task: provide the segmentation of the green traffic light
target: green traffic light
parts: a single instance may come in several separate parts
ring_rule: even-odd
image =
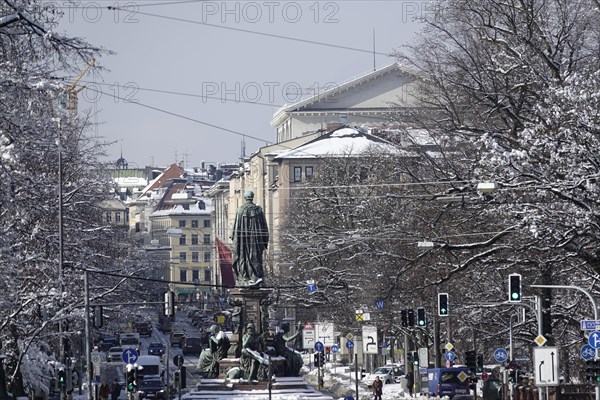
[[[519,298],[519,293],[517,292],[512,292],[511,296],[513,300],[518,300]]]

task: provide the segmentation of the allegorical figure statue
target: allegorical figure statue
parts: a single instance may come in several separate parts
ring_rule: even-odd
[[[288,336],[290,329],[290,323],[283,323],[281,327],[281,332],[277,333],[274,338],[274,348],[277,355],[285,358],[285,376],[299,376],[299,372],[303,365],[303,359],[301,354],[287,346],[287,342],[294,340],[301,334],[301,323],[299,322],[297,327],[297,331],[293,336]]]
[[[238,208],[231,237],[234,247],[234,254],[232,266],[236,274],[237,282],[239,286],[259,286],[263,280],[263,252],[268,248],[269,234],[266,219],[263,211],[261,207],[253,203],[254,195],[252,191],[244,192],[245,204]]]
[[[242,338],[242,350],[240,360],[240,365],[245,377],[248,381],[255,382],[260,379],[262,374],[259,374],[259,369],[262,364],[268,364],[262,353],[261,349],[263,342],[263,335],[256,334],[255,325],[252,323],[248,323],[246,327],[246,331]]]
[[[203,350],[200,355],[197,367],[197,372],[205,378],[217,378],[219,374],[219,361],[227,357],[227,353],[230,346],[230,341],[220,329],[217,325],[212,325],[209,329],[210,333],[209,342],[209,347]]]

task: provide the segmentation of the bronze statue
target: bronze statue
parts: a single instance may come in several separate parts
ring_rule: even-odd
[[[229,340],[217,325],[213,325],[208,329],[211,333],[209,340],[209,347],[203,350],[200,355],[197,367],[197,372],[205,378],[217,378],[219,374],[219,361],[226,357],[230,346]]]
[[[232,267],[236,274],[237,284],[240,286],[252,287],[262,285],[263,279],[263,251],[268,248],[269,234],[266,219],[263,211],[261,207],[253,203],[254,195],[253,191],[246,191],[244,195],[246,203],[238,208],[231,236],[234,246],[234,255],[232,263]]]
[[[263,344],[263,334],[257,334],[255,330],[255,325],[252,323],[248,323],[246,327],[246,332],[242,338],[242,350],[240,360],[240,365],[244,373],[245,378],[253,383],[259,380],[259,369],[262,363],[263,365],[268,363],[261,352]]]
[[[287,342],[294,340],[301,334],[301,322],[298,322],[297,331],[294,335],[288,336],[290,329],[290,323],[283,323],[281,327],[282,331],[276,334],[274,338],[274,347],[276,355],[281,356],[285,358],[285,376],[299,376],[299,372],[303,365],[303,359],[301,354],[287,346]]]

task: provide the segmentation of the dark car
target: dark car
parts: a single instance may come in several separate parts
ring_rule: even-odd
[[[164,383],[160,377],[145,377],[138,386],[137,390],[138,390],[139,399],[166,399],[165,392],[165,387]]]
[[[119,344],[119,340],[115,337],[106,337],[99,340],[101,341],[98,344],[98,349],[99,351],[108,352],[112,346],[113,347],[120,345]]]
[[[159,342],[151,342],[148,347],[148,355],[154,355],[161,356],[164,354],[165,348],[163,344]]]
[[[200,354],[203,348],[202,343],[203,342],[201,337],[189,337],[187,336],[182,339],[180,346],[184,355],[195,354]]]

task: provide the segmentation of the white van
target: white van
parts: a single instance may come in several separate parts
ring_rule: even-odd
[[[139,355],[136,364],[141,367],[144,368],[140,371],[142,376],[162,376],[164,368],[160,357],[155,355]]]

